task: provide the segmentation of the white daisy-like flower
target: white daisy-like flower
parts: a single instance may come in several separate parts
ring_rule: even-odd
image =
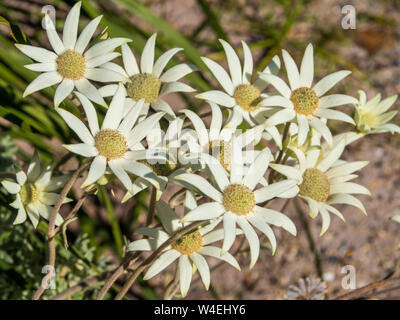
[[[197,268],[204,286],[208,290],[210,283],[210,270],[208,264],[203,256],[210,256],[225,261],[240,271],[240,266],[234,257],[228,253],[221,255],[221,249],[209,244],[222,240],[225,234],[222,229],[212,231],[218,223],[214,222],[201,228],[186,234],[166,248],[161,255],[150,267],[147,271],[144,277],[145,280],[152,278],[158,274],[178,259],[178,270],[180,289],[182,296],[185,297],[189,289],[193,273]],[[186,223],[181,223],[180,219],[170,207],[163,200],[156,203],[157,209],[157,215],[161,221],[165,231],[147,228],[140,228],[134,233],[145,235],[152,239],[143,239],[134,241],[128,245],[128,251],[151,251],[155,250],[165,242],[175,232],[188,224]],[[194,195],[187,191],[184,205],[186,212],[195,208],[197,205]],[[234,234],[236,232],[240,233],[240,230],[233,230]]]
[[[308,135],[310,126],[319,132],[329,145],[332,145],[332,135],[326,123],[326,119],[338,120],[354,124],[354,120],[349,116],[342,112],[331,109],[341,105],[358,103],[354,97],[342,94],[325,95],[332,87],[351,73],[351,71],[339,71],[331,74],[323,78],[313,86],[314,70],[313,51],[313,47],[310,43],[306,49],[299,71],[293,59],[287,51],[282,50],[283,59],[285,64],[290,87],[280,78],[275,75],[267,73],[260,73],[260,78],[271,83],[280,94],[266,99],[259,104],[266,107],[282,107],[283,109],[271,116],[265,123],[266,127],[288,122],[293,120],[298,126],[298,141],[299,145],[304,143]]]
[[[0,182],[6,190],[12,194],[16,194],[16,200],[9,205],[18,210],[18,214],[13,224],[19,224],[24,222],[28,216],[34,227],[38,225],[40,216],[49,221],[53,206],[58,200],[60,194],[54,193],[65,185],[68,179],[65,175],[52,178],[52,173],[53,167],[50,165],[42,168],[37,152],[36,151],[26,173],[20,170],[16,175],[16,182],[10,179],[6,179]],[[63,221],[61,215],[57,214],[55,224],[60,225]],[[71,199],[65,198],[63,203],[69,202]]]
[[[396,133],[400,133],[400,128],[399,126],[388,122],[396,116],[397,110],[385,112],[397,101],[397,95],[394,95],[381,101],[381,95],[379,94],[370,100],[367,101],[367,97],[365,91],[359,90],[359,100],[357,104],[355,104],[355,121],[359,130],[364,133],[382,133],[387,132]]]
[[[220,163],[210,155],[204,154],[202,156],[207,165],[212,178],[212,184],[200,175],[185,173],[174,178],[188,188],[199,192],[213,201],[199,206],[187,214],[181,221],[199,221],[223,217],[224,240],[221,253],[227,252],[231,247],[236,237],[235,228],[237,223],[250,244],[250,268],[253,267],[259,256],[260,243],[257,234],[251,224],[267,236],[271,244],[273,254],[276,249],[276,238],[270,225],[279,226],[296,236],[296,228],[292,221],[285,215],[277,211],[257,205],[284,194],[297,183],[293,180],[285,180],[254,190],[259,183],[263,181],[271,156],[269,149],[264,149],[257,157],[245,173],[246,168],[243,163],[241,150],[235,140],[233,140],[231,169],[229,176]]]
[[[226,55],[230,73],[230,77],[221,65],[206,57],[202,57],[203,62],[205,63],[224,90],[225,92],[217,90],[213,90],[202,93],[195,97],[207,100],[228,108],[233,108],[232,120],[237,126],[244,120],[253,127],[255,125],[251,118],[264,108],[260,102],[268,96],[262,93],[267,86],[269,82],[259,78],[252,83],[253,71],[253,60],[251,52],[246,43],[242,40],[244,59],[243,70],[239,58],[229,43],[221,39],[220,40]],[[263,71],[263,73],[270,74],[277,74],[280,68],[280,62],[279,57],[275,56],[269,65]]]
[[[56,107],[76,88],[80,92],[92,101],[105,106],[106,104],[96,87],[89,82],[89,80],[104,82],[116,82],[124,80],[124,76],[119,73],[101,67],[101,65],[119,56],[120,54],[112,51],[118,46],[131,40],[123,38],[115,38],[102,41],[96,44],[87,50],[86,49],[102,17],[100,16],[91,21],[83,30],[77,38],[81,2],[77,2],[72,8],[68,14],[64,24],[62,42],[50,18],[46,13],[45,18],[46,30],[48,39],[54,52],[38,47],[20,44],[16,44],[16,47],[26,55],[38,62],[24,66],[33,71],[44,72],[29,84],[24,93],[23,97],[45,88],[58,84],[54,98],[54,103]]]
[[[157,187],[157,194],[156,198],[158,201],[166,187],[168,182],[176,175],[187,171],[191,163],[182,163],[184,154],[181,154],[181,149],[185,142],[184,134],[182,134],[183,119],[182,117],[178,117],[170,122],[165,134],[157,122],[154,127],[146,137],[147,146],[150,150],[159,151],[166,155],[166,159],[157,159],[143,160],[142,162],[150,168],[158,178],[159,189]],[[154,184],[150,182],[148,178],[138,177],[134,181],[131,190],[127,192],[122,201],[123,203],[138,193]]]
[[[151,169],[137,161],[146,159],[150,157],[157,157],[156,153],[152,154],[152,150],[144,149],[140,142],[163,116],[162,112],[154,114],[141,122],[137,123],[140,111],[144,103],[143,99],[137,102],[127,115],[123,117],[124,104],[126,92],[124,87],[121,83],[111,102],[100,129],[96,110],[91,102],[83,95],[78,92],[75,93],[81,102],[87,118],[89,130],[81,120],[66,110],[59,108],[56,109],[67,124],[77,135],[82,141],[82,143],[67,145],[63,146],[70,151],[85,157],[94,158],[89,171],[88,176],[82,186],[84,187],[97,181],[106,172],[106,168],[109,167],[127,189],[131,191],[132,183],[127,171],[132,173],[138,176],[147,178],[158,186],[158,181]]]
[[[209,102],[211,109],[211,122],[208,130],[202,119],[194,112],[187,109],[181,110],[193,125],[194,131],[187,131],[189,151],[191,155],[187,156],[194,161],[194,159],[199,159],[202,153],[210,154],[217,158],[225,169],[229,169],[232,155],[232,140],[234,136],[241,150],[247,146],[256,144],[261,139],[261,135],[264,128],[261,125],[247,130],[243,133],[237,135],[237,129],[229,120],[223,127],[223,116],[220,108],[214,102]],[[254,161],[254,156],[259,152],[251,148],[248,150],[244,150],[243,153],[246,163],[250,163]]]
[[[293,179],[297,181],[297,186],[293,187],[293,192],[298,192],[298,196],[306,201],[310,209],[309,215],[314,219],[320,212],[322,220],[322,224],[321,235],[323,235],[329,227],[331,219],[329,213],[337,215],[340,219],[345,220],[342,213],[331,205],[338,204],[348,204],[356,207],[366,214],[366,211],[362,203],[351,194],[361,194],[370,195],[369,190],[358,184],[349,181],[357,177],[354,173],[367,165],[369,161],[362,161],[348,162],[339,159],[342,154],[345,147],[345,139],[343,139],[330,150],[315,149],[308,151],[306,157],[300,149],[291,148],[296,154],[299,164],[293,167],[281,164],[271,164],[269,166],[289,179]]]
[[[123,68],[114,63],[105,63],[103,67],[123,74],[126,79],[125,83],[127,94],[127,106],[128,110],[137,100],[145,99],[145,102],[142,114],[146,116],[150,106],[156,111],[160,111],[165,112],[168,119],[171,120],[176,117],[171,107],[163,98],[167,94],[175,92],[192,92],[196,90],[184,83],[177,81],[192,72],[198,70],[194,65],[185,63],[179,64],[164,72],[166,66],[170,60],[175,54],[184,49],[178,48],[174,48],[169,50],[163,54],[154,62],[156,34],[153,34],[146,43],[141,55],[140,64],[140,70],[133,53],[127,44],[122,45]],[[114,95],[117,89],[117,85],[108,85],[100,88],[101,95],[105,97]]]

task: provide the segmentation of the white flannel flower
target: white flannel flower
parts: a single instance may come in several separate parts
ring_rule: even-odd
[[[244,120],[253,127],[255,125],[251,118],[256,116],[258,112],[268,108],[263,107],[261,103],[268,95],[262,93],[269,83],[260,78],[252,83],[253,69],[253,60],[251,52],[246,43],[242,41],[244,56],[243,70],[238,56],[230,44],[220,38],[220,40],[226,55],[230,73],[230,77],[224,68],[209,58],[202,57],[203,61],[223,88],[225,92],[217,90],[213,90],[202,93],[196,96],[198,98],[211,101],[227,108],[233,108],[232,121],[237,126]],[[280,60],[276,55],[272,61],[262,72],[272,74],[278,73],[280,66]]]
[[[370,100],[367,101],[366,93],[360,89],[359,94],[359,101],[355,105],[355,121],[359,130],[364,133],[381,133],[385,132],[400,133],[400,128],[399,126],[388,122],[396,116],[397,110],[390,111],[386,112],[395,102],[398,99],[396,94],[381,101],[381,95],[379,94]]]
[[[16,182],[6,179],[1,182],[4,188],[11,194],[16,194],[16,200],[9,205],[18,210],[18,214],[13,224],[19,224],[24,222],[28,216],[35,229],[39,222],[39,218],[41,215],[44,219],[49,220],[53,206],[58,201],[59,195],[56,191],[62,188],[69,178],[65,175],[51,178],[53,167],[50,165],[42,169],[38,155],[36,152],[28,168],[27,173],[20,171],[16,174]],[[61,215],[57,214],[55,224],[60,225],[63,221]],[[71,199],[65,198],[63,203],[69,202]]]
[[[208,129],[201,118],[194,112],[187,109],[181,110],[193,125],[194,131],[188,131],[187,133],[190,152],[189,158],[193,161],[196,159],[200,160],[201,153],[210,154],[218,159],[223,167],[223,168],[228,169],[230,168],[232,153],[232,139],[235,137],[236,141],[239,144],[240,150],[250,145],[256,145],[261,138],[263,129],[262,125],[247,130],[242,134],[235,136],[236,132],[236,127],[232,127],[232,123],[228,121],[223,128],[223,116],[220,108],[214,102],[209,102],[212,111],[210,127]],[[242,151],[247,164],[254,160],[254,156],[259,153],[257,150],[250,149]]]
[[[178,271],[180,290],[183,297],[186,296],[189,289],[193,273],[197,268],[204,286],[208,290],[210,283],[210,270],[208,264],[203,256],[210,256],[227,262],[238,270],[240,270],[240,266],[232,255],[228,253],[221,255],[221,249],[210,244],[223,239],[224,234],[222,229],[212,231],[217,223],[213,222],[205,226],[186,234],[170,245],[165,249],[161,255],[150,267],[144,277],[145,280],[152,278],[158,274],[178,259]],[[139,228],[135,233],[151,237],[151,239],[143,239],[134,241],[128,245],[128,251],[154,251],[170,238],[170,236],[189,223],[181,223],[180,219],[170,207],[163,200],[156,203],[157,209],[157,215],[161,221],[165,231],[148,228]],[[185,202],[185,212],[195,208],[197,205],[195,198],[190,192],[187,192]],[[233,230],[233,232],[241,232],[238,230]]]
[[[314,74],[313,47],[310,43],[306,49],[299,71],[293,59],[287,51],[282,50],[283,59],[285,64],[290,87],[280,78],[272,74],[264,73],[260,73],[260,77],[272,84],[281,95],[273,96],[264,100],[260,105],[270,107],[276,106],[284,108],[270,117],[265,123],[266,127],[288,122],[294,120],[298,126],[298,141],[299,145],[304,143],[308,135],[310,126],[320,133],[330,146],[332,143],[332,135],[326,123],[327,119],[339,120],[353,124],[355,124],[353,119],[344,113],[331,108],[342,105],[358,103],[356,98],[347,95],[339,94],[325,95],[332,87],[351,73],[351,71],[339,71],[326,76],[312,86]]]
[[[145,165],[137,161],[156,156],[151,150],[142,149],[141,141],[160,119],[164,115],[161,112],[153,115],[141,122],[137,123],[140,111],[143,105],[143,99],[136,103],[136,104],[125,117],[123,117],[124,105],[126,91],[121,83],[111,102],[100,129],[96,110],[91,102],[83,95],[77,92],[75,93],[81,102],[88,120],[89,129],[81,120],[66,110],[59,108],[56,109],[67,124],[77,135],[81,139],[83,143],[64,145],[69,151],[85,157],[94,158],[89,171],[88,176],[82,186],[84,187],[97,181],[100,177],[104,175],[107,165],[127,189],[131,191],[132,183],[127,171],[141,177],[150,177],[157,186],[157,180],[153,172]]]
[[[184,83],[177,81],[197,69],[194,65],[182,63],[175,66],[163,73],[164,69],[170,60],[175,54],[184,49],[178,48],[170,49],[159,57],[154,64],[156,34],[153,34],[148,40],[142,52],[140,63],[140,70],[134,55],[127,44],[122,45],[123,68],[114,63],[105,63],[103,67],[123,74],[126,79],[125,83],[127,94],[126,108],[129,109],[137,101],[144,98],[145,102],[142,114],[146,116],[150,105],[156,111],[161,111],[166,113],[168,119],[171,120],[175,118],[175,114],[170,106],[163,98],[167,94],[175,92],[192,92],[196,90]],[[114,95],[117,89],[117,85],[108,85],[99,89],[103,97]]]
[[[330,223],[330,213],[337,215],[340,219],[345,220],[342,213],[331,205],[338,204],[348,204],[356,207],[366,214],[366,211],[362,203],[351,194],[363,194],[370,195],[369,190],[358,184],[349,181],[357,177],[354,173],[367,165],[369,161],[362,161],[348,162],[339,159],[342,154],[346,144],[344,138],[330,150],[326,149],[315,149],[308,151],[306,156],[298,149],[291,149],[296,153],[299,163],[296,167],[280,164],[270,164],[270,167],[290,179],[297,180],[297,185],[293,191],[298,192],[298,196],[306,201],[310,209],[309,215],[314,219],[320,212],[322,220],[322,227],[320,235],[324,234],[329,227]]]
[[[187,214],[181,221],[199,221],[223,217],[224,240],[222,248],[223,253],[227,252],[231,247],[236,237],[235,228],[237,223],[249,242],[251,259],[249,268],[253,267],[259,256],[260,243],[257,234],[251,224],[267,236],[271,244],[273,254],[276,249],[276,239],[270,224],[281,227],[296,236],[296,228],[292,221],[285,215],[277,211],[265,208],[260,204],[276,197],[283,195],[297,183],[293,180],[285,180],[254,190],[257,185],[264,179],[271,156],[269,149],[264,149],[257,157],[244,174],[246,168],[243,164],[241,151],[237,143],[233,140],[231,171],[229,176],[220,163],[214,158],[206,154],[202,155],[209,169],[212,180],[212,184],[199,175],[187,173],[174,177],[178,181],[191,189],[200,192],[212,201],[199,206]]]
[[[49,16],[45,15],[46,30],[48,39],[54,51],[54,53],[46,49],[28,45],[20,44],[16,44],[17,48],[26,55],[38,62],[24,66],[33,71],[44,72],[29,84],[24,93],[23,97],[45,88],[58,84],[54,98],[54,103],[56,107],[76,88],[80,92],[93,101],[104,106],[107,105],[98,90],[88,80],[103,82],[115,82],[123,80],[124,77],[120,74],[102,67],[101,65],[119,56],[120,54],[112,51],[117,47],[131,40],[123,38],[114,38],[99,42],[84,52],[99,23],[102,16],[97,17],[88,24],[77,38],[81,2],[77,2],[73,7],[68,14],[64,25],[62,42]]]
[[[187,163],[182,163],[183,157],[180,150],[185,143],[185,138],[182,133],[183,117],[178,117],[171,121],[165,134],[157,122],[153,128],[146,136],[147,145],[150,150],[158,151],[166,155],[166,159],[158,159],[142,160],[141,162],[149,167],[154,172],[155,177],[137,177],[134,181],[131,190],[127,192],[122,201],[123,203],[141,191],[153,185],[158,185],[156,198],[158,201],[166,187],[168,182],[176,175],[187,171],[188,167]],[[156,176],[157,181],[153,182],[152,181]]]

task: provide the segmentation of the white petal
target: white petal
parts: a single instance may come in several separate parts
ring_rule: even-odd
[[[345,222],[345,218],[344,217],[341,213],[340,211],[333,207],[327,204],[324,205],[324,206],[327,211],[332,213],[334,214],[341,219],[341,220]]]
[[[296,185],[296,181],[294,180],[283,180],[254,191],[254,192],[256,203],[259,203],[267,201],[273,198],[278,196],[282,193],[286,191]]]
[[[104,64],[120,56],[121,54],[117,52],[112,52],[102,55],[100,55],[91,59],[86,62],[86,67],[89,68],[94,68]]]
[[[351,71],[338,71],[322,78],[313,88],[318,97],[322,96],[325,93],[338,83],[340,81],[346,77],[350,74],[351,74]]]
[[[109,160],[108,164],[112,171],[125,187],[129,191],[132,187],[132,182],[129,176],[125,170],[124,169],[124,165],[123,167],[125,160],[123,159],[116,159],[114,160]]]
[[[99,131],[99,125],[97,115],[95,108],[91,102],[87,99],[87,97],[82,94],[78,92],[74,92],[80,101],[85,112],[89,126],[91,132],[94,137]]]
[[[155,239],[164,241],[168,240],[170,236],[165,232],[161,230],[151,228],[147,228],[146,227],[142,228],[139,228],[134,231],[134,234],[139,234],[154,238]]]
[[[45,14],[45,18],[44,16],[46,27],[46,31],[48,39],[54,51],[59,55],[65,51],[65,48],[63,43],[58,35],[54,25],[48,14]]]
[[[332,184],[330,190],[330,194],[339,194],[343,193],[354,194],[360,194],[371,195],[370,191],[364,187],[358,184],[350,182],[344,182],[346,183]]]
[[[152,103],[151,105],[154,111],[162,112],[165,113],[165,118],[170,121],[176,118],[176,116],[173,110],[169,104],[165,101],[161,99],[158,99],[158,100]],[[144,109],[143,107],[143,109],[142,112]]]
[[[242,151],[235,137],[231,141],[232,153],[231,157],[230,170],[230,181],[232,184],[237,183],[241,184],[243,178],[244,170],[242,154]]]
[[[13,222],[14,225],[22,223],[26,221],[27,215],[25,209],[19,199],[20,204],[17,215],[14,221]]]
[[[124,75],[124,77],[123,82],[125,83],[127,82],[129,77],[125,70],[119,65],[113,62],[108,62],[102,65],[101,66],[102,69],[105,69],[113,71],[119,74]]]
[[[152,73],[153,71],[154,55],[155,47],[155,43],[157,34],[153,34],[147,41],[143,49],[140,61],[140,68],[142,73]]]
[[[201,58],[206,65],[223,88],[229,95],[233,95],[234,93],[234,86],[228,74],[222,66],[212,60],[205,57]]]
[[[198,70],[199,69],[195,66],[191,64],[179,64],[166,71],[159,79],[163,82],[173,82],[178,80],[184,77],[188,74]]]
[[[342,121],[355,125],[355,123],[353,119],[351,117],[344,113],[336,110],[328,109],[318,109],[315,114],[320,117],[327,119],[337,120]]]
[[[144,102],[144,98],[134,104],[128,113],[123,119],[118,129],[121,132],[126,135],[128,135],[131,130],[136,122],[143,107]]]
[[[196,98],[206,100],[208,100],[217,104],[220,105],[230,108],[232,107],[236,104],[235,99],[225,93],[221,91],[213,90],[205,92],[204,92],[200,94],[196,95]]]
[[[208,265],[206,261],[202,256],[197,253],[192,253],[190,256],[191,259],[196,266],[199,272],[202,281],[206,289],[207,290],[208,290],[210,283],[210,271]]]
[[[36,61],[46,63],[55,62],[56,58],[57,60],[57,55],[53,52],[50,51],[46,49],[41,48],[28,45],[18,44],[14,45],[23,53],[31,58]]]
[[[243,216],[239,216],[237,219],[237,223],[243,231],[249,243],[250,247],[250,269],[253,268],[253,267],[257,260],[259,256],[259,252],[260,246],[259,240],[257,234],[248,222]]]
[[[122,54],[123,64],[126,71],[129,76],[132,76],[139,73],[140,72],[137,63],[136,59],[133,53],[130,48],[127,44],[123,44],[121,47],[122,51]]]
[[[261,101],[259,105],[263,107],[274,107],[278,106],[286,108],[293,109],[294,107],[292,101],[287,98],[282,96],[276,95],[267,98]]]
[[[221,251],[222,256],[223,255],[230,250],[236,238],[236,217],[233,213],[229,212],[228,212],[224,214],[223,219],[223,230],[224,234],[223,243]]]
[[[184,83],[180,82],[168,82],[163,85],[160,91],[159,97],[160,96],[161,97],[167,94],[177,92],[193,92],[196,90]]]
[[[35,151],[31,161],[28,168],[27,173],[28,177],[28,181],[33,182],[39,177],[41,169],[40,159],[39,158],[38,153],[39,152]]]
[[[85,143],[81,143],[79,144],[63,145],[66,149],[72,152],[80,155],[86,157],[94,157],[98,155],[98,152],[96,148],[92,145],[90,145]]]
[[[107,129],[117,129],[121,121],[124,109],[124,104],[126,95],[126,91],[125,87],[121,84],[119,84],[119,86],[115,95],[112,100],[103,122],[102,125],[102,130]]]
[[[81,188],[83,188],[93,183],[94,183],[105,173],[106,167],[107,161],[106,163],[106,158],[100,155],[99,155],[94,158],[94,159],[90,167],[90,168],[87,179],[85,181],[81,186]]]
[[[212,177],[215,181],[218,187],[221,192],[229,185],[229,182],[228,177],[226,171],[222,166],[219,160],[207,154],[202,154],[201,156],[207,165],[207,166],[210,171]]]
[[[315,218],[318,214],[320,210],[320,206],[319,203],[312,199],[308,197],[303,197],[306,201],[307,202],[310,209],[309,214],[311,218]]]
[[[311,87],[312,85],[314,74],[314,64],[313,51],[313,47],[311,43],[307,46],[307,47],[305,51],[301,65],[300,72],[300,85],[304,87]]]
[[[276,90],[282,94],[285,98],[290,99],[291,95],[292,92],[288,86],[282,79],[277,76],[270,74],[264,73],[260,73],[260,78],[268,82],[275,87]]]
[[[134,161],[130,161],[125,164],[125,169],[137,176],[142,178],[149,182],[158,189],[160,190],[164,190],[168,181],[168,179],[164,177],[165,178],[156,176],[154,173],[147,165]]]
[[[221,204],[217,202],[210,202],[201,205],[191,211],[182,218],[181,221],[198,221],[218,218],[218,217],[226,211],[222,204]]]
[[[148,135],[151,130],[153,129],[157,122],[161,119],[164,114],[165,113],[159,112],[157,113],[152,115],[146,119],[138,123],[132,130],[129,134],[127,139],[128,145],[131,148],[141,141],[144,137]]]
[[[210,184],[207,180],[202,177],[198,175],[187,173],[179,175],[178,175],[174,177],[174,180],[176,180],[183,184],[188,185],[190,189],[196,189],[198,190],[205,195],[214,200],[218,202],[222,202],[222,194]]]
[[[54,62],[47,62],[43,63],[35,63],[23,66],[26,68],[33,71],[42,72],[56,71],[57,69],[56,63]]]
[[[251,52],[247,44],[243,41],[241,41],[242,43],[244,58],[243,74],[242,78],[242,82],[245,83],[251,83],[253,71],[253,60]]]
[[[23,185],[26,181],[27,180],[27,176],[24,171],[19,171],[18,173],[17,171],[16,178],[17,182],[19,185]]]
[[[86,48],[90,41],[102,17],[102,15],[97,17],[88,23],[84,29],[83,29],[78,38],[75,45],[75,51],[76,51],[82,54]]]
[[[330,204],[345,204],[353,206],[359,209],[365,214],[367,214],[364,206],[361,202],[361,201],[356,198],[352,195],[343,193],[344,194],[335,194],[329,197],[328,202]]]
[[[320,208],[320,212],[322,220],[322,226],[321,230],[320,235],[321,236],[327,231],[330,225],[330,221],[331,221],[329,213],[327,211],[324,206],[321,206]]]
[[[100,94],[97,88],[90,83],[87,79],[83,78],[75,82],[75,85],[78,91],[85,95],[87,98],[105,107],[107,107],[106,103]]]
[[[110,38],[112,39],[105,40],[98,43],[93,46],[88,50],[85,52],[84,57],[88,60],[89,60],[97,56],[106,54],[107,53],[111,52],[117,47],[122,45],[123,44],[131,41],[130,39],[122,38]]]
[[[111,70],[109,70],[102,68],[88,68],[86,71],[85,76],[86,78],[94,81],[103,82],[116,82],[124,80],[125,76],[124,75]]]
[[[239,58],[234,50],[229,43],[221,39],[218,41],[220,41],[225,51],[232,80],[233,86],[236,87],[242,83],[242,73],[241,66]]]
[[[200,254],[210,256],[224,261],[230,264],[238,270],[240,271],[240,267],[235,258],[229,253],[228,252],[222,255],[221,254],[221,249],[213,246],[206,246],[201,248],[198,252]]]
[[[336,177],[350,174],[361,169],[366,166],[369,162],[367,161],[357,161],[355,162],[349,162],[332,168],[327,171],[326,174],[329,180],[330,179]]]
[[[209,136],[211,141],[219,139],[218,138],[219,134],[221,130],[223,118],[221,110],[218,105],[210,101],[210,105],[212,113],[211,119]]]
[[[173,56],[178,52],[184,49],[180,48],[174,48],[169,50],[164,53],[158,58],[154,64],[153,70],[153,74],[159,78],[165,67]]]
[[[21,188],[19,184],[8,180],[4,180],[0,182],[3,186],[9,193],[14,194],[18,193],[19,192]]]
[[[40,199],[38,200],[44,204],[50,206],[52,206],[56,204],[59,198],[59,195],[55,193],[43,192],[40,193]]]
[[[318,169],[324,172],[328,170],[340,157],[345,147],[345,142],[343,138],[328,154],[318,165],[317,168]]]
[[[67,98],[74,88],[74,81],[69,79],[64,78],[63,80],[58,86],[55,93],[54,99],[54,103],[55,107],[58,107],[61,102],[66,98]]]
[[[153,251],[157,249],[164,241],[161,241],[157,239],[141,239],[132,242],[127,246],[126,250],[129,251]]]
[[[38,91],[44,88],[46,88],[56,84],[62,81],[62,76],[57,72],[56,71],[52,71],[41,74],[31,82],[25,90],[22,97],[26,97],[28,95]]]
[[[109,97],[115,95],[116,92],[118,88],[118,84],[108,84],[110,85],[106,85],[98,89],[98,91],[102,97]]]
[[[267,237],[271,244],[272,250],[272,254],[274,255],[275,253],[277,244],[276,243],[276,239],[272,229],[261,217],[255,214],[249,214],[248,219],[252,225],[258,229],[267,236]]]
[[[40,215],[36,207],[29,205],[26,209],[29,219],[30,219],[33,226],[36,229],[39,222]]]
[[[81,4],[81,2],[77,2],[72,8],[69,12],[66,18],[63,30],[63,42],[66,49],[74,49],[76,43],[78,28],[79,19]]]
[[[271,224],[278,227],[281,227],[293,235],[296,236],[297,232],[296,227],[290,218],[284,214],[280,212],[270,209],[258,206],[256,206],[255,209],[255,213],[260,215],[268,224]]]
[[[298,114],[297,113],[298,131],[298,145],[301,146],[304,144],[307,138],[309,131],[309,126],[307,118],[304,115]]]
[[[348,104],[357,104],[357,99],[348,95],[340,94],[331,94],[333,95],[324,96],[320,98],[319,99],[319,108],[324,109],[338,106]]]
[[[200,117],[194,112],[190,110],[186,109],[179,111],[187,116],[192,123],[195,130],[201,146],[204,146],[208,144],[209,140],[207,132],[208,132],[204,123]]]
[[[166,268],[172,263],[179,257],[182,255],[177,251],[175,250],[170,250],[165,252],[151,265],[151,266],[146,273],[143,280],[147,280],[155,276]]]
[[[328,129],[327,125],[320,120],[316,118],[315,118],[310,121],[309,125],[319,132],[323,137],[331,148],[333,141],[332,135],[329,128]]]
[[[179,276],[180,290],[183,298],[186,296],[189,289],[192,277],[192,266],[187,255],[182,255],[179,259]]]
[[[294,110],[290,109],[284,109],[277,112],[273,115],[266,121],[264,125],[265,127],[269,127],[274,126],[279,124],[288,122],[293,119],[296,115],[296,113]]]
[[[169,205],[163,201],[158,201],[156,204],[157,211],[157,215],[161,222],[165,230],[170,234],[171,234],[177,230],[178,230],[181,225],[179,220],[181,220],[179,218]]]
[[[293,59],[290,55],[286,50],[282,50],[283,59],[286,67],[288,79],[290,84],[291,90],[293,91],[300,87],[300,77],[298,69]]]
[[[56,108],[57,113],[58,112],[68,125],[78,136],[83,142],[90,145],[94,145],[94,139],[93,137],[86,126],[82,123],[83,122],[71,113],[61,108]]]
[[[279,57],[276,55],[275,55],[267,66],[262,72],[263,73],[271,74],[275,74],[275,75],[279,72],[281,65]],[[262,91],[268,86],[269,82],[259,77],[254,83],[253,85],[257,87],[260,91]]]
[[[261,179],[264,175],[268,167],[271,155],[271,154],[270,150],[266,148],[258,155],[252,164],[247,172],[247,173],[243,180],[243,184],[247,185],[252,191],[260,181]]]

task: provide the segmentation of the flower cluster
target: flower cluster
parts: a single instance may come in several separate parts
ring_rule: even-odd
[[[61,41],[50,18],[46,14],[47,36],[54,52],[29,45],[15,45],[25,54],[37,62],[25,67],[42,73],[25,90],[24,96],[57,84],[54,100],[55,109],[79,139],[78,143],[63,146],[80,157],[90,158],[90,168],[82,188],[95,184],[106,174],[114,176],[126,190],[125,202],[146,188],[155,189],[156,215],[162,226],[141,228],[135,232],[145,237],[127,245],[127,251],[154,251],[163,246],[159,256],[145,273],[145,280],[153,277],[178,259],[177,273],[182,297],[188,292],[193,272],[197,270],[206,288],[210,285],[210,270],[204,256],[217,258],[240,270],[239,264],[230,252],[237,237],[246,237],[250,250],[250,269],[254,266],[260,254],[260,234],[266,235],[274,255],[278,245],[273,229],[282,228],[296,237],[296,226],[286,214],[269,208],[271,201],[281,198],[286,199],[299,198],[308,206],[311,219],[321,215],[322,223],[321,236],[329,227],[332,213],[344,221],[343,214],[333,205],[344,204],[354,206],[366,214],[364,206],[353,194],[370,194],[366,188],[350,181],[358,177],[354,173],[367,165],[367,161],[349,162],[341,159],[345,146],[367,134],[387,132],[400,133],[400,128],[389,122],[398,111],[386,111],[395,103],[397,95],[381,101],[380,95],[368,101],[362,90],[359,99],[340,93],[328,94],[330,90],[352,72],[343,70],[332,73],[315,82],[313,46],[308,44],[299,69],[288,52],[282,49],[282,58],[287,73],[288,85],[280,76],[281,60],[277,55],[262,72],[254,72],[251,49],[243,42],[243,65],[230,43],[220,40],[226,55],[229,74],[221,65],[204,56],[203,60],[222,89],[196,94],[211,107],[211,121],[204,121],[204,117],[188,109],[180,110],[178,115],[163,97],[169,93],[196,91],[192,87],[178,80],[200,69],[190,64],[182,63],[165,70],[172,57],[182,49],[176,48],[167,51],[155,60],[156,34],[151,36],[144,47],[139,65],[129,46],[130,39],[118,38],[103,40],[88,48],[101,16],[90,22],[77,38],[80,6],[78,2],[70,11],[65,22]],[[18,172],[14,183],[10,178],[1,182],[10,193],[16,194],[16,200],[11,205],[19,210],[14,223],[24,222],[27,214],[36,228],[40,216],[49,219],[49,213],[59,197],[53,192],[65,184],[67,177],[61,176],[51,179],[51,166],[42,172],[37,154],[26,173]],[[73,92],[86,114],[80,117],[59,106]],[[185,196],[184,200],[164,202],[168,185],[177,185]],[[353,130],[334,136],[329,127],[329,120],[345,121]],[[203,224],[164,247],[165,242],[177,232],[195,221]],[[334,109],[344,104],[354,108],[353,116]],[[122,51],[122,66],[111,61],[119,57],[118,48]],[[92,82],[109,83],[101,87],[95,86]],[[183,207],[184,215],[180,216],[178,207]],[[210,245],[220,240],[221,247]],[[63,222],[60,215],[56,223]]]

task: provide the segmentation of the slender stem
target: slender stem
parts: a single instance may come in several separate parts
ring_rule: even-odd
[[[91,278],[87,280],[85,280],[79,283],[78,284],[67,289],[51,298],[51,300],[62,300],[71,295],[77,292],[95,284],[101,281],[105,278],[107,274],[102,274]]]
[[[58,198],[57,202],[54,206],[51,213],[49,221],[48,231],[49,247],[49,260],[48,265],[52,268],[49,268],[50,272],[48,276],[49,282],[51,278],[51,274],[54,272],[55,260],[56,262],[55,239],[55,221],[58,213],[68,193],[82,172],[83,172],[90,166],[90,162],[87,162],[79,167],[74,173],[64,187]],[[34,295],[33,300],[38,300],[46,289],[47,284],[42,283],[40,287],[37,290]]]
[[[312,253],[314,257],[314,261],[318,276],[322,279],[323,275],[323,270],[321,258],[320,258],[318,249],[317,248],[310,229],[307,218],[301,208],[297,198],[296,197],[294,201],[296,208],[296,210],[298,214],[301,221],[303,227],[306,233],[306,236],[309,244],[310,250]]]
[[[118,294],[115,299],[118,300],[122,299],[127,292],[129,290],[140,274],[147,266],[151,264],[161,255],[162,251],[175,241],[179,239],[182,236],[205,223],[202,221],[198,221],[190,224],[182,228],[177,231],[166,241],[159,247],[147,258],[141,262],[125,284],[124,285],[121,290]]]
[[[81,197],[70,212],[64,219],[64,223],[74,217],[81,207],[87,198],[89,194],[85,193],[85,194],[81,196]],[[61,225],[54,229],[54,234],[57,234],[62,227],[62,225]]]
[[[149,205],[149,210],[146,221],[146,226],[148,226],[152,224],[154,220],[155,212],[156,197],[157,193],[157,189],[153,186],[151,188],[151,193]]]
[[[289,131],[290,123],[291,122],[287,122],[285,125],[282,137],[282,143],[284,146],[285,141]],[[281,163],[283,155],[284,155],[285,151],[285,149],[283,145],[282,148],[279,153],[277,158],[276,161],[277,164]],[[268,183],[271,184],[275,175],[276,172],[273,169],[270,174],[268,178]]]
[[[390,288],[375,292],[365,296],[363,296],[357,299],[367,300],[375,297],[379,295],[390,293],[394,291],[400,290],[400,286],[395,286],[391,288]]]

